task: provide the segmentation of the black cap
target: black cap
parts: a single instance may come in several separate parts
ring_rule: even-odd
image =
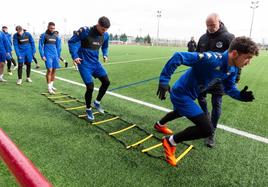
[[[98,24],[103,27],[105,28],[109,28],[110,26],[110,21],[107,17],[103,16],[104,17],[100,17],[98,21]]]

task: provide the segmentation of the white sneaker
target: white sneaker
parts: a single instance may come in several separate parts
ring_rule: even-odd
[[[14,74],[11,72],[12,71],[8,72],[8,75],[12,76]]]
[[[53,85],[52,88],[52,90],[55,91],[57,91],[57,87],[56,89]]]
[[[53,88],[49,88],[48,91],[48,93],[52,95],[52,94],[56,94],[55,93],[52,89]]]
[[[22,83],[22,79],[18,79],[17,81],[17,85],[21,85]]]
[[[2,77],[1,79],[0,77],[0,82],[7,82],[7,80],[6,80]]]
[[[32,83],[32,82],[31,78],[26,78],[26,82]]]
[[[13,71],[17,69],[18,67],[18,65],[16,65],[15,67],[14,65]]]

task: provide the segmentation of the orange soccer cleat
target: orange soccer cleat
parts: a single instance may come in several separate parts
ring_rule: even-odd
[[[175,166],[176,166],[176,159],[175,155],[176,147],[169,144],[171,143],[168,142],[168,138],[163,138],[162,141],[162,145],[164,149],[165,153],[166,160],[170,165]]]
[[[160,126],[158,123],[155,123],[154,128],[159,132],[164,134],[171,135],[173,134],[173,131],[171,130],[165,125]]]

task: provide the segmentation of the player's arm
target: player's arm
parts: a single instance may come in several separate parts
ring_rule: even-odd
[[[108,54],[109,40],[109,34],[107,33],[105,33],[104,38],[104,42],[101,48],[102,50],[103,58],[104,62],[107,62],[108,60]]]
[[[89,30],[87,27],[84,27],[80,28],[77,32],[76,31],[68,42],[69,51],[73,60],[74,60],[74,62],[78,64],[82,62],[80,61],[83,60],[79,58],[78,52],[80,45],[81,40],[85,38],[86,37]]]
[[[21,55],[19,51],[19,46],[18,41],[17,34],[14,34],[13,37],[13,43],[15,51],[16,54],[18,58],[21,58]]]
[[[61,54],[61,38],[58,36],[56,39],[56,46],[58,57],[60,60]]]
[[[45,34],[41,34],[40,38],[39,39],[39,43],[38,47],[41,59],[42,58],[45,62],[46,58],[45,60],[44,50],[44,46]]]
[[[250,102],[254,100],[255,99],[252,91],[247,91],[248,87],[249,86],[245,86],[241,91],[237,89],[235,82],[236,79],[237,69],[236,72],[234,72],[226,79],[222,81],[224,86],[224,90],[226,94],[235,99],[238,100],[245,102]]]
[[[195,64],[200,62],[204,57],[204,55],[203,54],[199,54],[195,52],[190,53],[188,52],[176,52],[168,61],[164,67],[160,75],[159,84],[158,91],[157,89],[157,94],[162,101],[164,98],[165,100],[167,91],[169,91],[169,82],[171,78],[172,75],[177,68],[177,67],[181,65],[192,66]]]
[[[33,38],[31,34],[29,34],[29,39],[32,50],[33,56],[36,52],[35,43]]]
[[[3,34],[3,41],[4,47],[6,51],[7,55],[12,49],[11,48],[11,46],[10,42],[9,42],[7,37]]]

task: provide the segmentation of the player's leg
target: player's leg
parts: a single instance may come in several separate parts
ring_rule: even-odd
[[[26,55],[22,54],[21,55],[18,59],[18,76],[17,85],[21,85],[22,83],[22,77],[23,67],[25,60],[25,56]]]
[[[96,99],[94,102],[94,106],[100,113],[104,113],[104,111],[101,106],[100,103],[108,88],[110,84],[110,82],[106,71],[102,66],[100,62],[94,69],[94,71],[92,75],[95,77],[99,77],[97,78],[101,81],[101,85]]]
[[[58,90],[54,87],[54,83],[56,75],[56,71],[59,67],[60,69],[59,61],[57,57],[54,57],[52,62],[52,66],[51,81],[51,87],[53,91],[54,91]]]
[[[6,57],[5,59],[5,54],[0,54],[0,82],[5,82],[6,81],[3,77],[5,63]]]
[[[155,123],[154,128],[159,132],[165,134],[173,134],[173,131],[171,130],[167,127],[167,123],[177,118],[182,117],[179,113],[175,111],[170,111],[172,112],[167,113],[163,118]]]
[[[86,106],[87,119],[91,121],[95,119],[93,114],[91,104],[93,91],[94,89],[94,84],[92,78],[92,67],[85,63],[86,64],[80,64],[78,65],[79,69],[79,72],[82,79],[86,86],[85,98]]]
[[[27,62],[25,63],[26,67],[26,82],[32,83],[32,81],[30,77],[31,69],[31,62]]]
[[[198,102],[201,108],[204,112],[204,113],[209,115],[209,112],[208,111],[206,97],[207,93],[206,92],[202,92],[198,97]]]

